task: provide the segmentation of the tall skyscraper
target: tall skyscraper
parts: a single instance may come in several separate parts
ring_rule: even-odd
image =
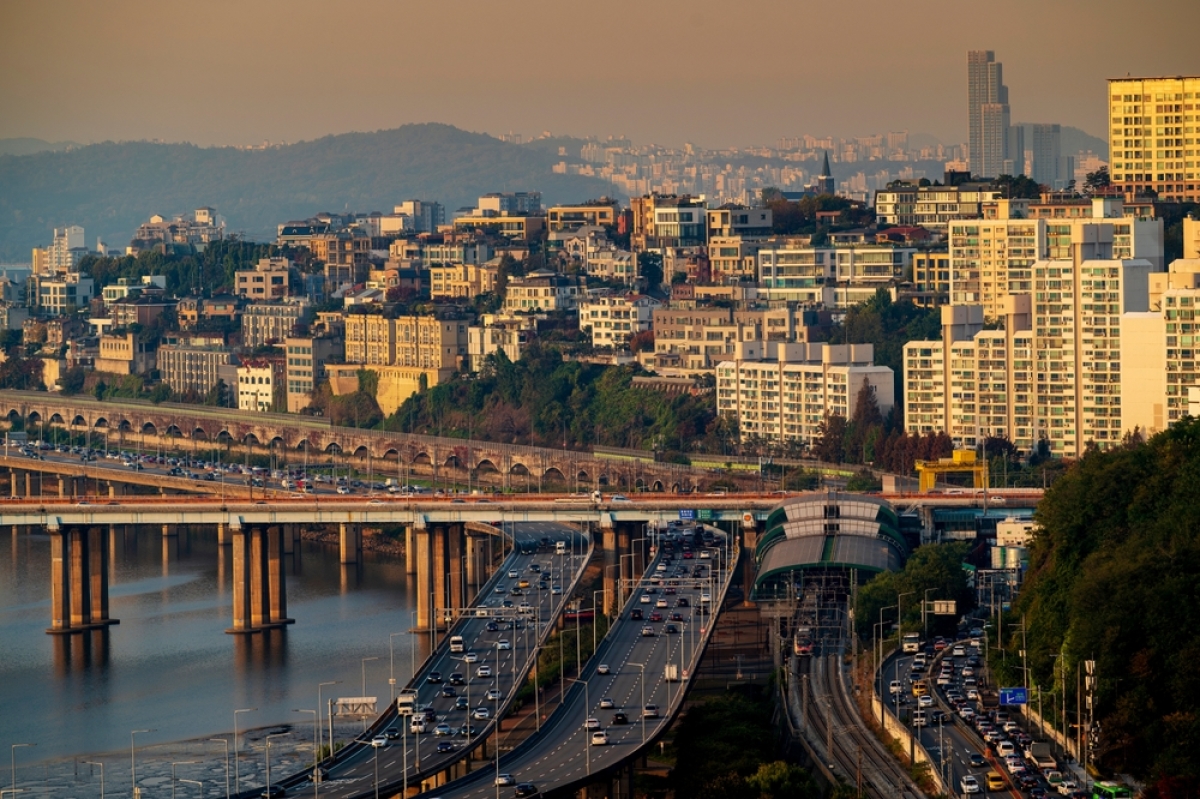
[[[1197,129],[1193,112],[1200,108],[1200,77],[1108,79],[1110,171],[1112,185],[1129,193],[1139,193],[1151,188],[1164,200],[1200,201],[1200,150],[1190,149]]]
[[[1057,124],[1031,124],[1032,173],[1030,177],[1039,184],[1053,188],[1064,188],[1057,184],[1060,178],[1061,138],[1061,126]]]
[[[1008,157],[1010,117],[1007,87],[1003,84],[1002,63],[995,61],[994,51],[968,51],[968,64],[969,165],[972,173],[981,177],[995,177],[1005,172],[1005,161]],[[1011,158],[1015,161],[1023,157],[1018,154]]]

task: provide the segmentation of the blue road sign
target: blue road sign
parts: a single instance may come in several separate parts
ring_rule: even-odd
[[[1023,687],[1016,687],[1014,688],[1003,688],[999,689],[999,705],[1026,705],[1028,701],[1027,690]]]
[[[688,520],[690,521],[695,519],[695,509],[679,509],[679,518],[682,520]]]

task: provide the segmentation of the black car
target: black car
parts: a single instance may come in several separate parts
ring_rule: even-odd
[[[437,744],[437,753],[445,753],[449,752],[454,751],[455,745],[448,741],[442,741]]]
[[[519,797],[525,797],[534,796],[538,793],[538,789],[534,783],[523,782],[517,784],[514,789],[514,796]]]
[[[499,632],[500,628],[498,623],[494,621],[488,621],[485,627],[488,632]]]
[[[390,740],[395,740],[400,739],[401,735],[399,731],[396,727],[388,727],[384,732],[385,737]]]
[[[448,681],[450,685],[457,686],[463,685],[465,681],[464,677],[461,673],[455,672],[450,674]]]
[[[443,680],[441,673],[437,671],[433,671],[428,674],[427,679],[427,683],[432,684],[441,684]]]
[[[440,695],[445,698],[453,698],[457,696],[457,692],[453,685],[445,685],[441,690]]]
[[[458,735],[465,738],[470,737],[476,734],[476,728],[472,725],[468,724],[464,724],[459,727]]]
[[[643,612],[640,608],[636,608],[631,611],[630,620],[643,620],[644,616]]]
[[[623,725],[628,723],[627,715],[623,712],[617,712],[613,714],[611,723],[614,725]]]

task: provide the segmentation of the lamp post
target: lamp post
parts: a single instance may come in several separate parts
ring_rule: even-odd
[[[172,774],[171,780],[172,788],[171,794],[173,799],[175,799],[176,794],[175,787],[177,782],[175,769],[177,765],[188,764],[194,764],[198,761],[178,761],[171,764]]]
[[[588,739],[589,731],[587,725],[587,720],[590,716],[590,689],[587,681],[577,678],[566,678],[569,682],[583,684],[585,691],[584,722],[582,727],[583,733],[583,741],[585,753],[586,774],[590,776],[590,743]]]
[[[201,798],[203,795],[203,784],[201,781],[185,779],[181,779],[177,781],[184,783],[196,785],[200,790]]]
[[[139,791],[136,785],[136,766],[134,742],[136,733],[147,733],[155,731],[154,729],[143,729],[141,730],[135,730],[131,731],[131,794],[134,799],[138,799]]]
[[[923,598],[922,611],[923,634],[926,639],[928,638],[928,624],[927,620],[928,614],[928,596],[931,591],[936,591],[937,587],[925,589]]]
[[[301,712],[313,714],[314,724],[314,788],[317,782],[316,775],[316,770],[319,758],[319,754],[316,749],[316,739],[319,726],[317,719],[317,710],[301,709],[294,709],[293,712]]]
[[[902,592],[898,593],[898,602],[897,606],[898,616],[898,642],[903,642],[903,627],[902,602],[903,596],[910,596],[915,594],[915,591],[910,591],[908,592]]]
[[[265,737],[265,757],[266,779],[266,789],[265,796],[271,796],[271,763],[270,758],[271,738],[285,737],[288,733],[280,733],[276,734],[270,734]]]
[[[342,681],[327,681],[318,683],[318,700],[317,707],[319,720],[318,725],[318,737],[317,742],[318,752],[318,759],[324,759],[319,757],[320,752],[323,750],[323,742],[321,737],[323,731],[319,722],[324,707],[321,695],[323,686],[339,685]],[[330,718],[330,757],[332,757],[333,751],[332,722]]]
[[[16,790],[15,771],[15,748],[32,747],[37,745],[33,743],[18,743],[11,745],[10,755],[11,761],[11,783],[10,787],[14,792]]]
[[[365,678],[365,666],[366,662],[375,661],[379,660],[379,656],[373,656],[361,659],[362,679],[362,693],[359,695],[365,699],[366,695]],[[365,732],[366,726],[366,717],[364,714],[363,721],[363,729]]]
[[[105,799],[104,763],[97,761],[81,761],[85,764],[100,766],[101,773],[100,778],[100,795],[101,799]]]
[[[235,793],[240,795],[240,758],[239,737],[237,719],[239,713],[252,712],[258,711],[256,708],[234,710],[234,759]]]
[[[642,743],[645,744],[646,740],[645,692],[645,664],[629,662],[627,665],[639,668],[641,675],[639,682],[641,690],[641,706],[640,710],[642,731]]]
[[[399,632],[389,634],[389,684],[391,688],[391,701],[395,703],[395,689],[396,683],[394,673],[394,637],[398,635],[403,635],[406,633]]]
[[[225,757],[225,773],[226,795],[226,799],[230,799],[230,781],[229,758],[229,743],[227,739],[220,738],[216,739],[208,739],[209,742],[219,742],[223,744]]]

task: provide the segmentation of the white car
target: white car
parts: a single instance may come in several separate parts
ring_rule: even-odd
[[[969,774],[963,776],[960,781],[960,789],[963,794],[972,794],[981,793],[981,788],[980,784],[975,776]]]
[[[499,701],[502,697],[502,692],[498,689],[490,689],[487,691],[486,698],[490,701]]]
[[[370,740],[370,745],[375,748],[383,748],[388,746],[388,740],[385,735],[376,735]]]
[[[932,707],[934,703],[932,695],[927,694],[918,697],[918,706],[922,708],[927,708]]]
[[[591,740],[591,745],[596,746],[607,745],[608,741],[608,737],[606,732],[602,730],[597,730],[592,733]]]
[[[1074,780],[1068,779],[1064,779],[1058,786],[1058,792],[1062,795],[1069,795],[1078,789],[1078,785]]]
[[[584,725],[584,729],[591,730],[595,730],[600,729],[600,724],[598,719],[594,717],[590,717],[585,720]]]
[[[478,660],[478,655],[472,651],[469,651],[463,654],[463,661],[466,663],[476,663]]]
[[[512,648],[510,641],[507,639],[501,639],[497,641],[496,646],[497,650],[511,650]]]
[[[514,786],[516,782],[515,778],[510,774],[502,773],[495,778],[495,786]]]
[[[599,706],[602,709],[611,709],[615,707],[615,701],[611,698],[606,697],[601,699]]]
[[[476,708],[473,713],[474,718],[478,720],[487,720],[490,716],[490,710],[486,707],[481,706]]]
[[[493,674],[491,666],[485,664],[478,667],[477,672],[477,677],[486,678],[490,678]]]
[[[597,668],[597,674],[604,675],[608,675],[610,672],[610,667],[606,664],[599,664]]]
[[[889,685],[889,692],[894,695],[901,693],[903,689],[902,685],[900,681],[891,681]]]
[[[519,579],[519,572],[515,570],[509,570],[507,573],[507,577],[510,579]]]
[[[644,593],[639,597],[639,602],[642,604],[650,604],[651,602],[650,596]]]

